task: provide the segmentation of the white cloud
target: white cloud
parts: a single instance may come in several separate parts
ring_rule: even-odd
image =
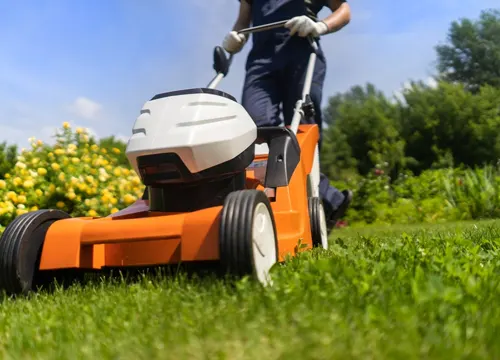
[[[79,96],[70,107],[70,111],[74,114],[82,118],[91,120],[96,118],[99,114],[102,108],[102,106],[98,103],[85,97]]]

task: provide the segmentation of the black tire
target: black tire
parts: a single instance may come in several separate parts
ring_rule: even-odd
[[[268,198],[262,191],[254,190],[239,190],[231,193],[226,197],[222,211],[220,225],[220,262],[223,271],[237,277],[250,276],[256,278],[263,284],[267,284],[268,280],[263,280],[259,277],[255,260],[255,256],[253,248],[253,227],[255,218],[254,213],[258,207],[262,209],[261,205],[264,205],[268,212],[271,223],[267,229],[273,233],[274,248],[269,256],[273,257],[269,261],[273,263],[278,262],[278,248],[276,227],[271,205]]]
[[[327,248],[327,243],[328,239],[322,239],[326,235],[322,232],[326,232],[326,220],[323,224],[323,230],[322,227],[322,215],[324,218],[324,211],[322,205],[321,199],[317,197],[309,197],[308,200],[308,207],[310,218],[311,233],[312,237],[313,247]]]
[[[12,295],[26,294],[32,291],[37,284],[38,271],[40,258],[46,232],[53,223],[58,220],[70,218],[70,215],[65,212],[58,210],[38,210],[23,214],[15,218],[5,229],[0,239],[0,290],[4,290],[7,294]]]

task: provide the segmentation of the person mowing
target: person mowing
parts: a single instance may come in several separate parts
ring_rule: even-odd
[[[322,129],[322,117],[321,106],[322,92],[326,71],[326,59],[319,42],[319,37],[338,31],[350,22],[350,8],[346,0],[238,0],[240,4],[238,16],[232,29],[225,37],[222,45],[227,52],[233,54],[238,53],[248,40],[248,36],[236,32],[251,26],[257,26],[289,19],[284,28],[280,28],[253,33],[253,46],[249,53],[245,68],[246,72],[242,95],[242,105],[250,115],[258,127],[281,125],[280,112],[280,104],[285,125],[290,126],[296,101],[301,98],[309,56],[313,50],[307,38],[311,36],[318,40],[319,49],[310,92],[315,111],[314,123],[318,124],[320,135],[319,145],[321,149]],[[327,221],[328,234],[332,230],[338,220],[343,217],[352,200],[352,190],[340,191],[331,185],[325,175],[321,173],[319,189],[323,204]],[[324,20],[318,20],[318,13],[326,6],[332,11]]]

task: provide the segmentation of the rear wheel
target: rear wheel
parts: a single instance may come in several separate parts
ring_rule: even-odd
[[[271,281],[269,272],[274,264],[278,262],[278,252],[276,228],[271,205],[268,198],[262,191],[252,190],[243,190],[230,193],[226,198],[223,207],[220,225],[220,261],[224,271],[237,276],[252,276],[264,285],[269,285]]]
[[[26,294],[32,291],[45,278],[39,271],[39,263],[45,237],[46,233],[51,225],[58,220],[70,218],[70,215],[65,212],[58,210],[39,210],[26,213],[15,218],[5,229],[0,239],[0,290],[5,290],[9,295]]]
[[[321,247],[327,250],[328,246],[328,236],[326,219],[324,210],[321,199],[317,197],[310,197],[308,200],[308,205],[310,218],[311,232],[312,237],[313,247]]]

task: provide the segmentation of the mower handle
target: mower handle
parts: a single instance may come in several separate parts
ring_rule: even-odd
[[[275,22],[262,25],[254,26],[255,27],[250,27],[237,31],[238,34],[247,34],[256,32],[265,31],[276,28],[281,27],[282,27],[290,20],[283,20],[281,21]]]
[[[229,57],[227,58],[224,51],[219,45],[214,48],[214,62],[213,67],[216,72],[216,75],[208,85],[209,88],[215,88],[218,84],[227,74],[233,58],[233,54],[229,52]],[[250,27],[237,31],[238,34],[247,34],[251,33],[264,31],[284,26],[288,20],[283,20],[281,21],[275,22],[258,26]]]
[[[282,27],[290,20],[281,20],[283,21],[279,21],[270,23],[247,28],[237,31],[238,34],[246,34],[264,31],[280,27]],[[318,50],[318,45],[316,40],[311,36],[309,36],[308,39],[314,50],[316,53]],[[232,54],[230,54],[230,59],[232,56]]]
[[[217,45],[214,49],[213,58],[214,62],[213,67],[216,72],[216,75],[207,86],[209,88],[215,88],[219,83],[227,74],[233,58],[233,54],[229,52],[229,57],[227,57],[223,48]],[[266,31],[272,29],[284,26],[289,20],[284,20],[261,25],[245,28],[236,32],[239,34],[248,34],[256,32]],[[319,48],[317,42],[313,37],[309,36],[308,39],[312,47],[315,54],[316,54]],[[306,83],[304,88],[310,88]]]
[[[313,49],[313,51],[310,56],[305,76],[305,80],[302,93],[302,98],[296,102],[293,116],[290,127],[293,132],[297,133],[299,124],[302,118],[305,114],[302,106],[306,103],[310,109],[312,103],[309,96],[316,59],[319,48],[317,41],[311,36],[307,37]],[[215,88],[218,84],[227,74],[233,58],[233,54],[229,53],[229,58],[226,58],[224,50],[220,46],[216,46],[214,50],[214,69],[216,72],[216,76],[208,85],[209,88]],[[284,26],[289,20],[284,20],[247,28],[237,31],[238,34],[246,34],[268,30]]]

